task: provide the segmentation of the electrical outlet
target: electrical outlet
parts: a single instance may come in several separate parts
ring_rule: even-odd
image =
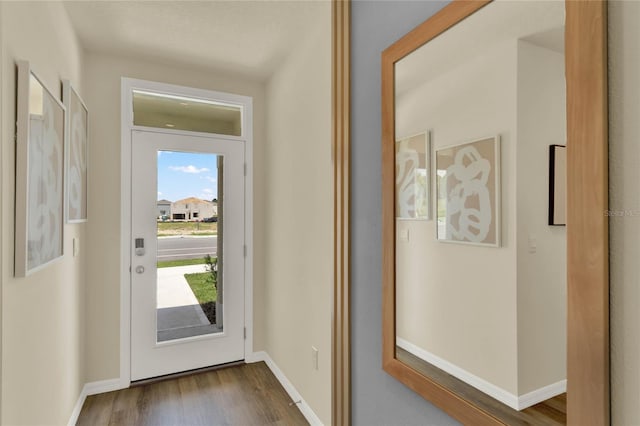
[[[316,347],[312,346],[312,365],[313,369],[318,370],[318,350]]]

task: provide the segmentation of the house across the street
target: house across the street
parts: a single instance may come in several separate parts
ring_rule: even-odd
[[[170,220],[200,221],[212,217],[217,216],[217,203],[193,197],[189,197],[184,199],[173,202],[166,200],[159,200],[157,203],[158,217],[168,216]]]
[[[164,199],[157,201],[157,217],[160,218],[169,218],[171,214],[171,208],[172,202],[168,200]]]

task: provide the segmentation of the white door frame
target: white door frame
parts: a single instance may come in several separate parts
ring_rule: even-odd
[[[245,282],[244,320],[246,329],[245,348],[245,360],[253,356],[253,139],[252,98],[244,96],[155,82],[123,77],[121,83],[121,195],[120,260],[120,388],[129,388],[131,381],[131,264],[131,186],[132,180],[131,131],[135,129],[173,134],[198,135],[236,141],[241,140],[245,142],[245,220],[244,224],[246,253],[244,268]],[[133,100],[132,93],[134,89],[232,104],[242,107],[241,137],[155,128],[133,125]]]

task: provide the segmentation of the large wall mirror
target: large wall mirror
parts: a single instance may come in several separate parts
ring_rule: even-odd
[[[454,1],[386,50],[382,56],[383,99],[383,369],[465,424],[609,424],[607,185],[606,5],[605,1],[494,1]]]

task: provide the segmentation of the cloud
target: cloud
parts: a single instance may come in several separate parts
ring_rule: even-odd
[[[162,192],[158,191],[157,193],[158,197],[162,195]]]
[[[174,171],[184,172],[182,173],[196,174],[210,171],[210,169],[206,168],[196,168],[198,167],[191,165],[187,165],[189,166],[169,166],[169,170],[170,169]]]
[[[204,176],[203,178],[211,182],[212,183],[217,184],[217,178],[215,178],[211,176]]]
[[[214,189],[208,188],[203,188],[198,196],[198,198],[204,199],[207,200],[212,200],[212,199],[217,197],[217,193]]]

